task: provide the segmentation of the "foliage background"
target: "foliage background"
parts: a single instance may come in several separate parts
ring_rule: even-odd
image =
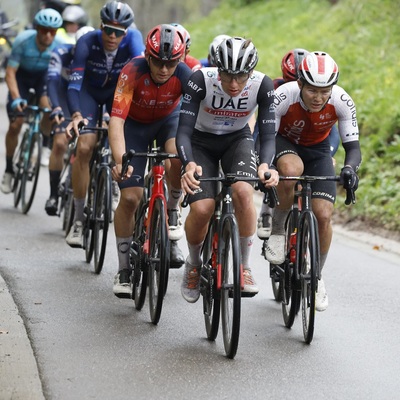
[[[400,55],[400,9],[398,0],[370,0],[366,2],[355,0],[328,1],[324,0],[224,0],[207,17],[199,21],[188,20],[185,26],[191,34],[192,40],[191,54],[199,58],[205,57],[209,44],[216,35],[223,33],[252,38],[259,52],[260,59],[257,69],[274,78],[281,75],[280,64],[282,57],[288,50],[299,47],[311,50],[325,50],[338,62],[340,70],[339,84],[351,95],[357,107],[363,162],[359,172],[360,182],[356,204],[349,208],[343,205],[343,197],[338,198],[337,207],[349,221],[355,219],[400,232],[400,220],[399,216],[400,202]],[[342,165],[344,154],[341,147],[336,156],[338,166]]]

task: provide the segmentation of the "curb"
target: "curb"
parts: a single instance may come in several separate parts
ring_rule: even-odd
[[[41,382],[39,376],[38,367],[25,326],[18,309],[4,279],[0,276],[0,399],[5,400],[44,400]]]

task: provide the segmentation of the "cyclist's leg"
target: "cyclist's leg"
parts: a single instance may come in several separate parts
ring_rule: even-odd
[[[273,264],[283,264],[285,256],[285,222],[293,201],[293,193],[295,181],[281,181],[277,187],[278,197],[280,202],[279,206],[275,207],[272,222],[272,230],[271,235],[267,243],[266,252],[266,257],[269,262]],[[300,148],[277,134],[276,141],[276,159],[275,161],[279,174],[285,176],[297,176],[302,174],[304,169],[304,165],[299,152]]]
[[[69,232],[66,238],[67,243],[73,247],[83,247],[83,232],[84,210],[85,201],[89,180],[89,164],[96,142],[98,136],[94,133],[83,133],[78,138],[76,150],[76,156],[73,164],[72,171],[71,180],[74,198],[74,207],[75,211],[74,218],[74,223]],[[90,116],[88,127],[96,125],[98,110],[98,103],[83,87],[80,93],[81,111],[84,117]]]
[[[53,125],[54,134],[51,141],[53,141],[49,161],[50,192],[50,197],[46,202],[45,209],[48,215],[56,215],[58,208],[58,188],[60,179],[60,175],[64,165],[64,156],[67,149],[68,141],[65,135],[65,128],[69,122],[64,122],[55,128]],[[58,93],[58,98],[65,118],[70,118],[70,114],[68,108],[66,100],[66,91],[67,87],[64,82],[60,82]]]
[[[250,260],[254,239],[256,223],[256,210],[254,204],[253,197],[254,189],[252,184],[247,182],[237,182],[232,186],[233,190],[233,199],[236,217],[239,229],[241,253],[241,262],[243,267],[244,287],[244,292],[256,294],[259,290],[252,275],[251,271]],[[242,176],[249,176],[256,177],[257,171],[257,163],[253,140],[249,130],[246,128],[235,133],[227,145],[221,160],[222,167],[225,173],[229,172]]]

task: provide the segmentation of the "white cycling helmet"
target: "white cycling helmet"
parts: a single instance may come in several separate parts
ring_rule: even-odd
[[[219,70],[232,74],[247,73],[254,69],[258,61],[258,56],[256,48],[250,40],[239,37],[234,37],[223,40],[217,48],[215,59],[215,63]]]
[[[209,47],[209,60],[210,66],[215,66],[215,58],[216,50],[218,46],[223,40],[231,38],[230,37],[230,36],[223,34],[219,35],[217,35],[210,44]]]
[[[93,27],[89,26],[85,26],[78,29],[78,30],[75,34],[75,38],[76,42],[83,36],[87,33],[96,30]]]
[[[339,69],[335,61],[326,52],[316,51],[307,55],[302,61],[299,67],[298,74],[301,80],[308,83],[313,86],[320,87],[327,87],[337,84],[339,73]]]

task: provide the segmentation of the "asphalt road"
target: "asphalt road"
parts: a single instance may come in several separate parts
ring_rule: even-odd
[[[303,344],[301,324],[298,319],[291,330],[284,328],[280,307],[272,298],[267,264],[260,254],[261,242],[256,238],[253,271],[261,291],[255,298],[243,300],[241,333],[238,353],[234,361],[225,358],[221,332],[214,344],[206,340],[201,303],[187,304],[180,295],[181,270],[171,270],[168,290],[159,326],[150,323],[147,301],[142,312],[135,311],[133,301],[117,299],[112,292],[112,280],[117,268],[114,233],[112,229],[102,275],[94,275],[93,266],[85,263],[83,251],[66,246],[59,218],[46,216],[43,206],[49,193],[47,169],[42,167],[38,192],[31,210],[26,216],[12,206],[12,195],[0,194],[0,273],[7,287],[0,281],[0,399],[39,399],[44,397],[49,400],[106,399],[275,399],[397,399],[399,390],[400,346],[398,338],[400,303],[397,297],[400,278],[400,260],[396,244],[360,233],[347,233],[337,229],[324,273],[330,304],[327,311],[317,314],[314,339],[311,345]],[[0,173],[4,170],[4,138],[6,123],[0,127]],[[0,119],[6,122],[2,102],[4,97],[0,88]],[[180,240],[181,249],[187,254],[185,240]]]

